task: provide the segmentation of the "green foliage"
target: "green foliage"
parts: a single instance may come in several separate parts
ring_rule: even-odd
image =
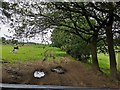
[[[108,53],[108,49],[105,43],[107,43],[102,40],[98,42],[97,45],[97,51],[98,53],[102,53],[107,54]]]
[[[120,46],[120,34],[118,34],[118,36],[114,39],[114,43],[116,46]]]
[[[98,36],[103,34],[104,36],[104,32],[102,31],[108,31],[108,33],[110,33],[112,32],[113,29],[111,27],[111,32],[110,32],[109,25],[113,26],[113,22],[119,21],[117,22],[119,23],[120,19],[119,15],[120,7],[119,3],[111,2],[99,2],[95,3],[89,2],[81,3],[83,2],[66,2],[68,3],[62,2],[51,2],[51,5],[49,2],[49,6],[47,9],[46,5],[44,6],[41,5],[40,2],[33,2],[35,3],[26,2],[22,4],[21,3],[23,2],[19,2],[14,6],[18,6],[17,7],[8,12],[9,11],[3,10],[3,12],[6,17],[10,18],[11,14],[10,16],[9,12],[13,12],[14,16],[16,16],[17,14],[16,20],[15,18],[16,21],[13,20],[12,24],[14,27],[15,27],[16,35],[17,36],[24,37],[22,36],[29,37],[33,36],[37,33],[44,32],[42,31],[47,29],[45,28],[56,27],[65,27],[70,30],[67,31],[69,31],[75,34],[76,34],[84,40],[86,41],[90,40],[92,36]],[[68,35],[64,34],[61,33],[60,35],[56,36],[57,37],[52,40],[56,41],[53,43],[54,45],[55,46],[63,48],[68,53],[76,58],[79,58],[81,61],[82,55],[83,57],[86,55],[87,49],[89,54],[89,49],[84,41],[82,41],[75,36],[70,34],[70,32]],[[109,47],[109,52],[113,49],[113,45],[112,38],[113,38],[112,34],[107,34],[107,32],[106,32],[108,43],[107,45],[111,47],[110,49]],[[108,54],[111,55],[114,59],[109,60],[115,63],[111,64],[111,70],[115,68],[116,68],[114,54],[112,53]],[[4,4],[3,8],[6,9],[7,4]],[[102,49],[100,46],[100,50],[103,50],[102,52],[104,52],[104,50],[103,46]],[[115,31],[119,28],[119,24],[118,27],[115,27]],[[64,37],[64,39],[63,39],[59,37]],[[19,13],[20,16],[18,16]],[[14,25],[18,25],[16,26],[14,26]],[[104,28],[103,29],[103,30],[100,29]],[[32,27],[34,28],[29,28]],[[85,55],[84,53],[85,50]],[[95,55],[97,54],[92,54]],[[95,61],[94,59],[93,62]]]
[[[2,42],[2,44],[17,44],[18,42],[18,40],[12,39],[8,39],[8,41],[5,37],[1,37],[1,39],[0,39]]]
[[[52,45],[56,47],[58,47],[65,51],[73,57],[77,59],[78,60],[86,62],[90,55],[90,48],[88,44],[79,37],[73,34],[66,32],[65,31],[56,29],[56,30],[53,31],[52,36]]]

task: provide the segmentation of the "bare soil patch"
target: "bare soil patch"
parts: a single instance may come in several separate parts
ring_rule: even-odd
[[[49,85],[66,86],[72,86],[87,87],[91,87],[108,88],[120,88],[120,82],[116,80],[111,79],[107,76],[101,73],[96,71],[88,65],[83,63],[81,63],[77,61],[73,61],[66,57],[61,59],[61,62],[51,61],[42,61],[30,62],[24,63],[22,62],[13,64],[5,63],[2,66],[2,83],[10,83],[25,84],[42,85]],[[36,70],[40,70],[40,69],[44,70],[46,74],[45,77],[38,79],[33,77],[33,72]],[[63,67],[66,71],[64,74],[59,74],[51,71],[51,68],[59,66]]]

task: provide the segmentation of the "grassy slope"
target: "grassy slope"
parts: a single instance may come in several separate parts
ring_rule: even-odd
[[[50,53],[56,57],[56,59],[58,59],[62,56],[66,55],[66,53],[62,51],[58,48],[46,46],[45,49],[43,45],[27,45],[19,47],[19,49],[17,53],[17,54],[12,53],[11,51],[13,50],[13,46],[7,45],[3,45],[2,48],[2,59],[4,60],[8,60],[12,62],[15,62],[20,60],[21,61],[36,60],[43,60],[44,58],[44,53],[47,49],[48,50],[47,53],[47,55],[50,55]],[[49,57],[48,60],[53,58]]]
[[[109,66],[110,68],[109,61],[109,55],[107,54],[100,53],[99,55],[98,53],[99,64],[100,68],[104,71],[103,72],[109,73]]]
[[[47,49],[48,51],[48,56],[49,54],[50,53],[55,56],[56,60],[58,60],[62,57],[67,55],[65,52],[60,50],[59,48],[46,46],[42,45],[27,45],[19,47],[21,49],[19,49],[17,54],[13,54],[11,51],[13,50],[13,46],[9,45],[3,45],[2,48],[2,59],[4,60],[8,60],[12,62],[21,61],[26,61],[33,60],[31,61],[39,60],[43,60],[44,58],[44,53]],[[109,58],[108,54],[106,54],[100,53],[99,55],[98,53],[99,64],[101,68],[105,73],[109,73],[109,65],[110,67],[109,62]],[[49,57],[48,60],[49,60],[53,59]],[[118,55],[116,57],[118,62]],[[43,48],[44,47],[46,48]]]
[[[105,73],[111,73],[109,72],[110,64],[109,64],[110,62],[109,62],[109,55],[108,54],[103,54],[103,53],[98,54],[99,63],[100,67],[103,70],[103,72],[105,72]],[[120,68],[118,67],[119,66],[118,61],[120,60],[118,59],[119,57],[118,57],[118,53],[116,53],[117,67],[120,72]],[[120,54],[120,53],[119,54]],[[119,55],[120,56],[120,55]]]

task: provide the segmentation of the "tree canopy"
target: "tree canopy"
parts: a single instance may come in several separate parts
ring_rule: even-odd
[[[91,48],[92,60],[93,66],[94,66],[99,70],[100,70],[98,61],[97,56],[97,43],[102,40],[106,40],[106,45],[108,46],[108,50],[110,59],[110,65],[111,75],[116,77],[117,73],[116,62],[114,47],[114,43],[113,39],[114,33],[116,33],[120,34],[119,30],[120,18],[120,2],[39,2],[22,1],[15,3],[11,3],[3,2],[3,14],[10,20],[9,22],[11,26],[15,30],[16,34],[15,33],[16,36],[25,37],[30,37],[34,36],[38,33],[40,33],[44,34],[44,31],[50,29],[50,28],[55,29],[60,29],[78,36],[88,43],[90,44]]]

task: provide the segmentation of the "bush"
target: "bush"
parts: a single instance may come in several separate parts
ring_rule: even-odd
[[[56,47],[58,47],[67,52],[67,54],[71,55],[71,56],[80,61],[87,62],[90,57],[90,48],[88,44],[79,37],[73,34],[65,32],[65,31],[58,30],[54,30],[52,34],[52,45]]]

